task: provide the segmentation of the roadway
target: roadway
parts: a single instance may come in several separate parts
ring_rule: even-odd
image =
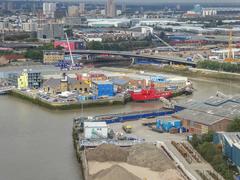
[[[187,65],[195,67],[196,66],[196,62],[186,61],[187,60],[183,58],[173,57],[167,57],[155,54],[154,55],[144,54],[136,54],[135,52],[123,51],[115,51],[97,50],[75,50],[71,52],[74,54],[92,54],[99,55],[103,54],[112,55],[118,55],[127,57],[140,58],[149,59],[153,59],[158,61],[167,63],[180,64]],[[68,51],[65,53],[69,53]]]

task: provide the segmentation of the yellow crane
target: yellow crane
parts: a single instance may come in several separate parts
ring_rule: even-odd
[[[235,62],[239,62],[240,64],[240,59],[235,59],[233,55],[233,51],[232,46],[233,48],[232,41],[233,41],[232,38],[232,30],[230,30],[229,34],[228,49],[228,54],[226,58],[225,57],[224,62],[229,62],[230,63]]]

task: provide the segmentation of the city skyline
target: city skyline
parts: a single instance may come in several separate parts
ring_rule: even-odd
[[[224,0],[220,0],[216,2],[215,0],[199,0],[195,1],[191,0],[163,0],[159,2],[159,0],[148,0],[147,2],[144,0],[127,0],[129,1],[123,0],[116,0],[116,3],[122,3],[124,2],[128,4],[157,4],[174,3],[178,3],[183,4],[187,3],[192,4],[204,3],[213,4],[217,4],[221,3],[226,4],[236,3],[240,3],[238,0],[227,0],[229,1]],[[43,2],[81,2],[90,3],[94,2],[94,3],[98,2],[101,3],[105,3],[108,1],[106,0],[50,0],[44,1],[46,0],[40,0]],[[5,2],[16,1],[24,1],[29,2],[29,0],[8,0]],[[38,0],[30,0],[33,1],[40,1]]]

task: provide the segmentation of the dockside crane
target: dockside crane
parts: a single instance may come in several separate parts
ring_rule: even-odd
[[[235,62],[236,63],[240,63],[240,59],[235,59],[233,51],[233,47],[232,42],[233,41],[232,38],[232,30],[230,30],[229,34],[228,49],[228,55],[224,60],[224,62],[228,62],[231,63]]]

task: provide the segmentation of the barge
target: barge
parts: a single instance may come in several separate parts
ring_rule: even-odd
[[[180,110],[180,109],[175,108],[173,109],[162,108],[160,109],[145,111],[138,111],[125,113],[113,114],[108,114],[100,115],[92,117],[80,117],[75,119],[74,122],[79,121],[104,121],[108,124],[115,123],[119,123],[127,121],[137,120],[143,118],[151,118],[159,116],[163,116],[170,115]]]

